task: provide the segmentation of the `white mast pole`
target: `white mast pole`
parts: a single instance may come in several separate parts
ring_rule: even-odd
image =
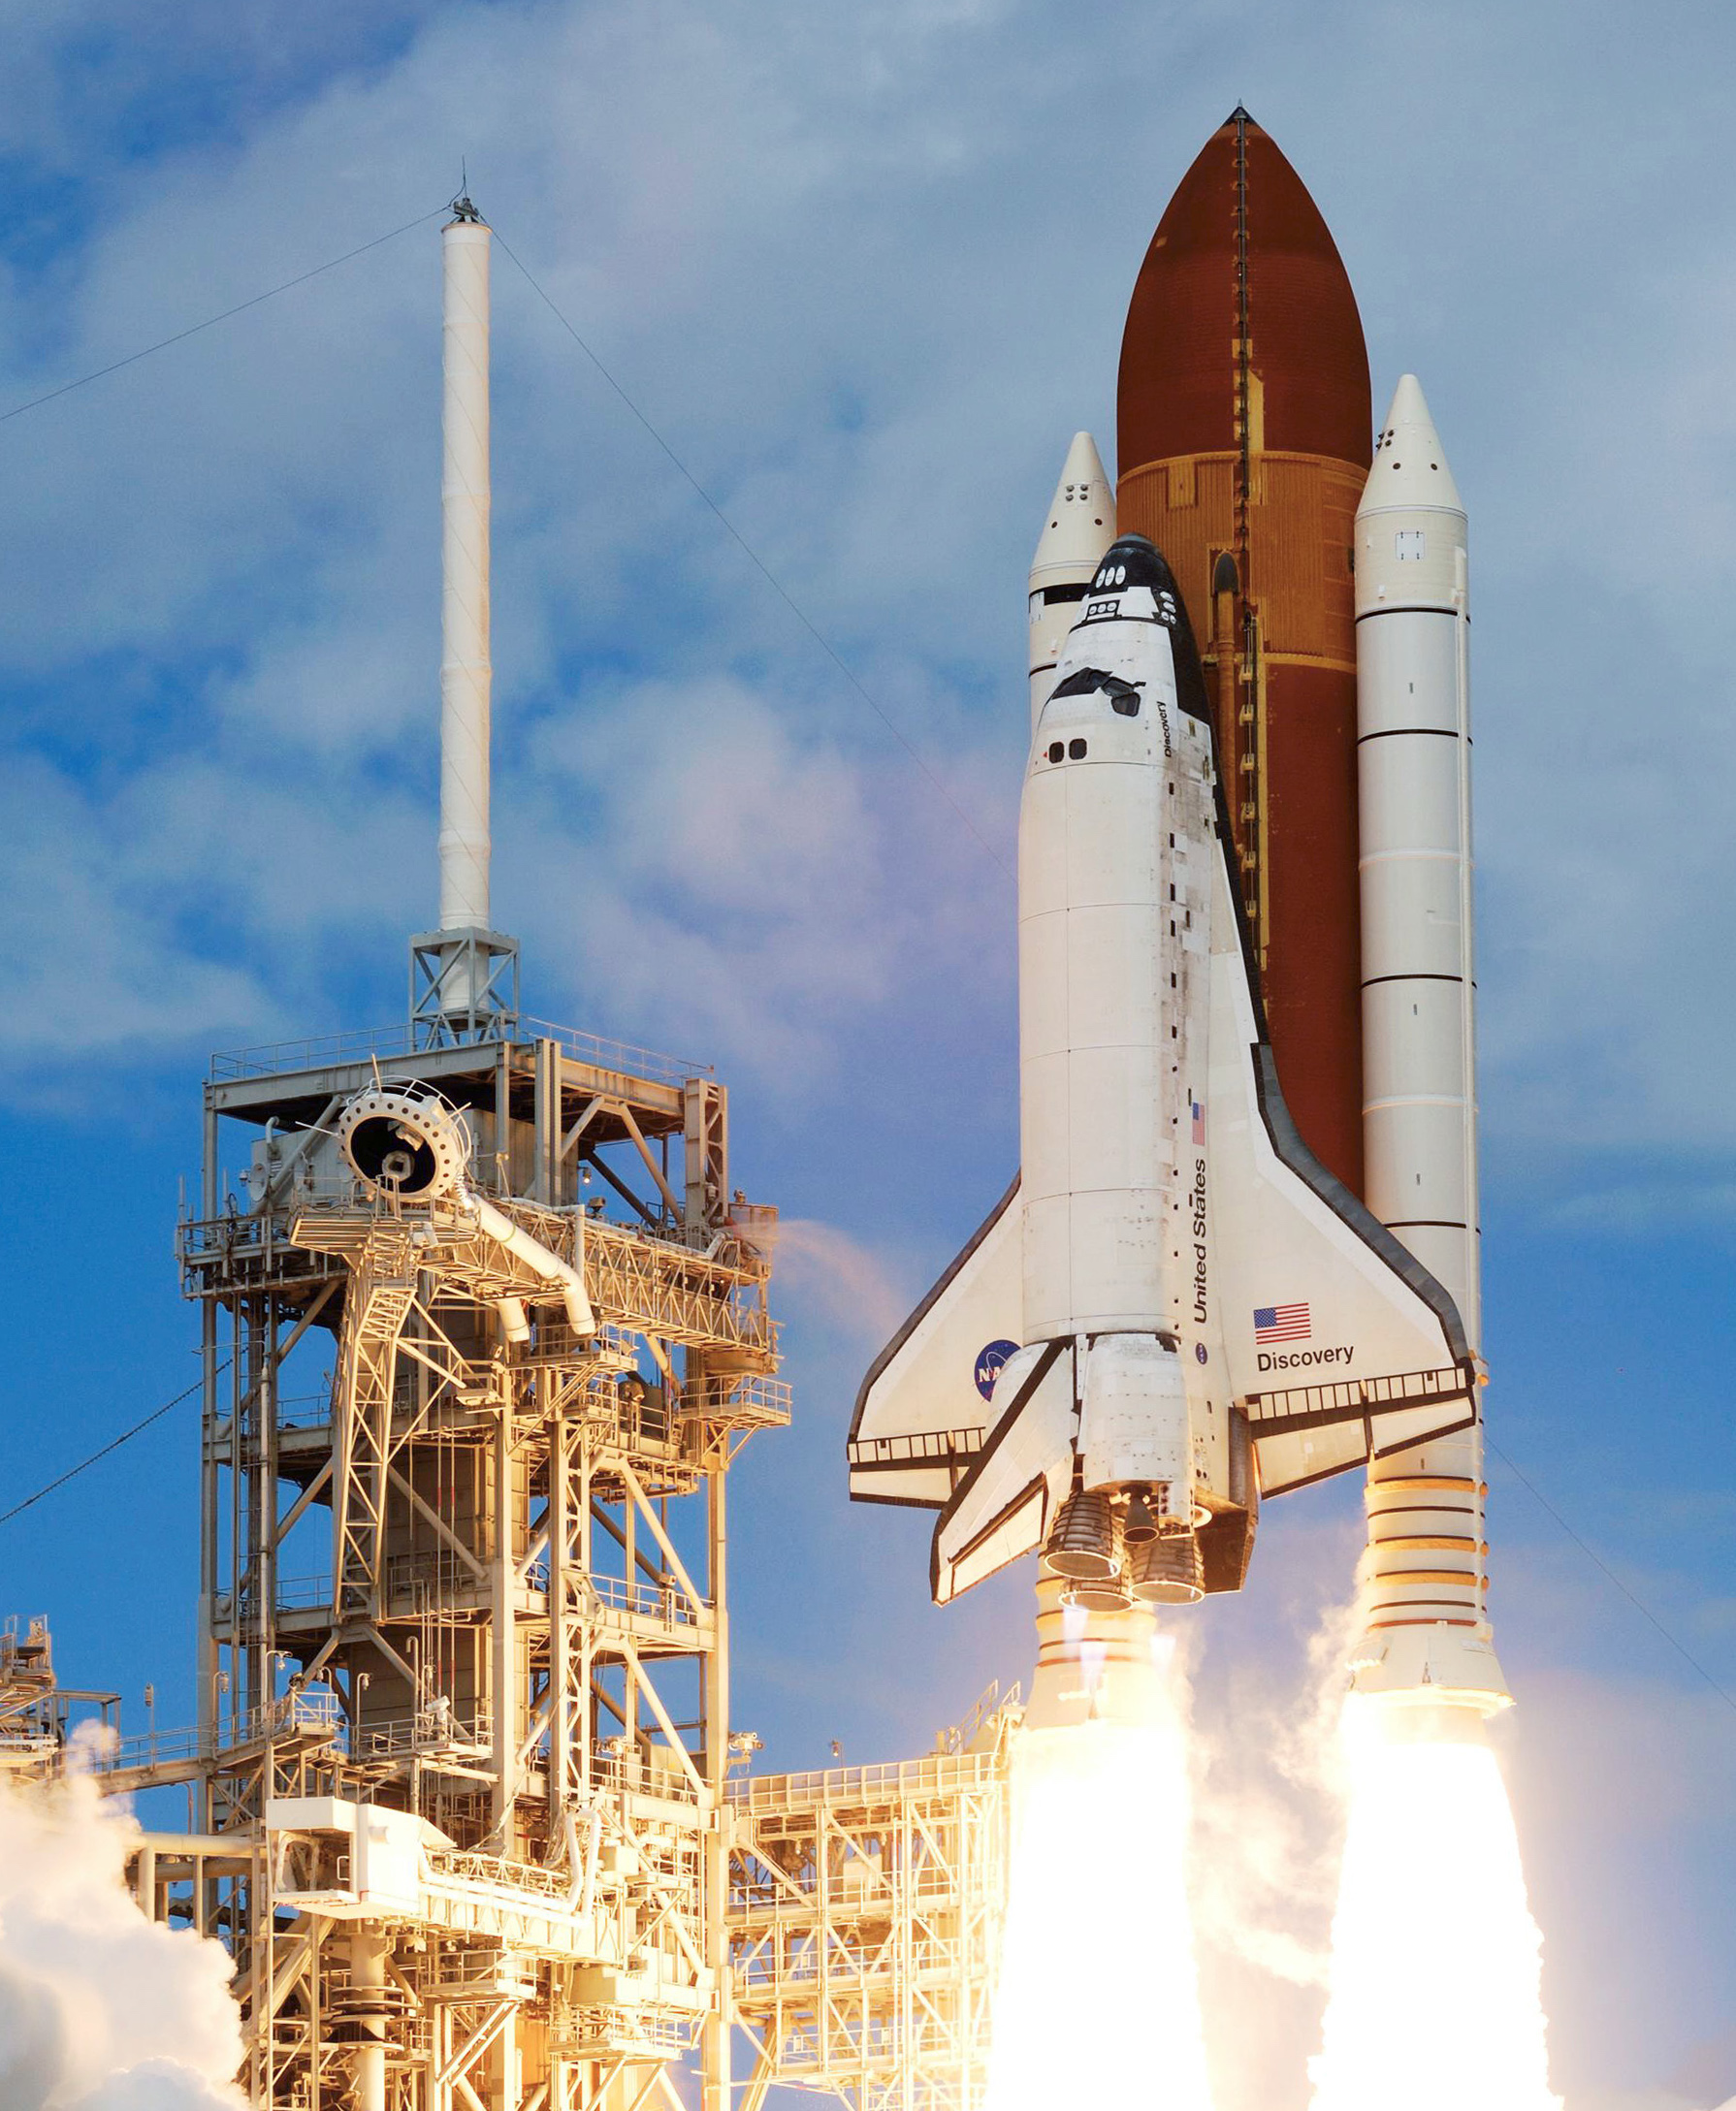
[[[460,197],[443,231],[442,585],[440,875],[440,931],[490,929],[490,722],[492,677],[490,651],[490,333],[489,285],[491,232],[466,197]],[[476,992],[452,992],[462,1002],[472,1001]]]

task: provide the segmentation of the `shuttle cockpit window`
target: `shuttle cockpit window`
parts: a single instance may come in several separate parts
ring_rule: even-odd
[[[1138,716],[1141,706],[1140,687],[1104,670],[1086,667],[1064,679],[1051,693],[1051,700],[1101,692],[1108,696],[1115,713],[1127,717]]]
[[[1083,668],[1063,679],[1051,692],[1051,700],[1090,694],[1101,689],[1107,689],[1115,685],[1117,679],[1107,672],[1096,668]]]

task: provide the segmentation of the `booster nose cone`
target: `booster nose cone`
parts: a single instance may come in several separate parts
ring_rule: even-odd
[[[1468,611],[1467,527],[1465,512],[1417,376],[1401,376],[1385,420],[1377,434],[1373,460],[1355,517],[1355,595],[1358,620],[1404,609]],[[1363,853],[1379,837],[1379,814],[1366,809],[1362,816]],[[1378,686],[1383,668],[1393,677],[1389,654],[1369,657],[1366,680]],[[1407,699],[1397,722],[1408,722],[1413,708]],[[1381,938],[1379,926],[1370,928],[1371,942]],[[1372,637],[1359,641],[1372,655]],[[1464,1287],[1448,1279],[1456,1296]],[[1414,679],[1405,699],[1416,695]],[[1365,752],[1362,768],[1371,768]]]
[[[1051,692],[1058,656],[1105,551],[1114,539],[1116,518],[1114,498],[1093,438],[1088,432],[1077,432],[1073,440],[1034,555],[1028,582],[1030,693],[1033,730]]]
[[[1032,561],[1028,584],[1033,593],[1054,585],[1077,584],[1088,578],[1114,535],[1116,523],[1114,499],[1093,437],[1082,431],[1074,436]]]
[[[1463,503],[1418,379],[1409,373],[1401,376],[1376,441],[1373,462],[1358,511],[1359,521],[1372,511],[1426,507],[1463,513]]]

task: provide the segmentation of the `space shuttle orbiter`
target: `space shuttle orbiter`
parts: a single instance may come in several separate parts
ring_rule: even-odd
[[[1280,1094],[1247,946],[1204,683],[1187,615],[1167,562],[1146,540],[1125,535],[1107,550],[1081,598],[1035,730],[1022,798],[1018,849],[1021,1170],[995,1209],[873,1365],[859,1392],[849,1443],[852,1496],[937,1509],[931,1585],[941,1603],[1035,1549],[1080,1603],[1180,1602],[1241,1584],[1260,1500],[1475,1422],[1478,1368],[1451,1295],[1303,1146]]]

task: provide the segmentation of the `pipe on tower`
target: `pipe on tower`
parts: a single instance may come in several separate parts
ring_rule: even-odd
[[[385,2027],[388,1945],[381,1930],[363,1923],[353,1928],[349,1937],[350,2002],[349,2012],[356,2038],[352,2099],[355,2111],[387,2111],[387,2032]]]
[[[492,673],[490,655],[490,230],[465,196],[442,233],[443,279],[441,784],[439,839],[440,927],[443,932],[490,929],[490,724]]]

